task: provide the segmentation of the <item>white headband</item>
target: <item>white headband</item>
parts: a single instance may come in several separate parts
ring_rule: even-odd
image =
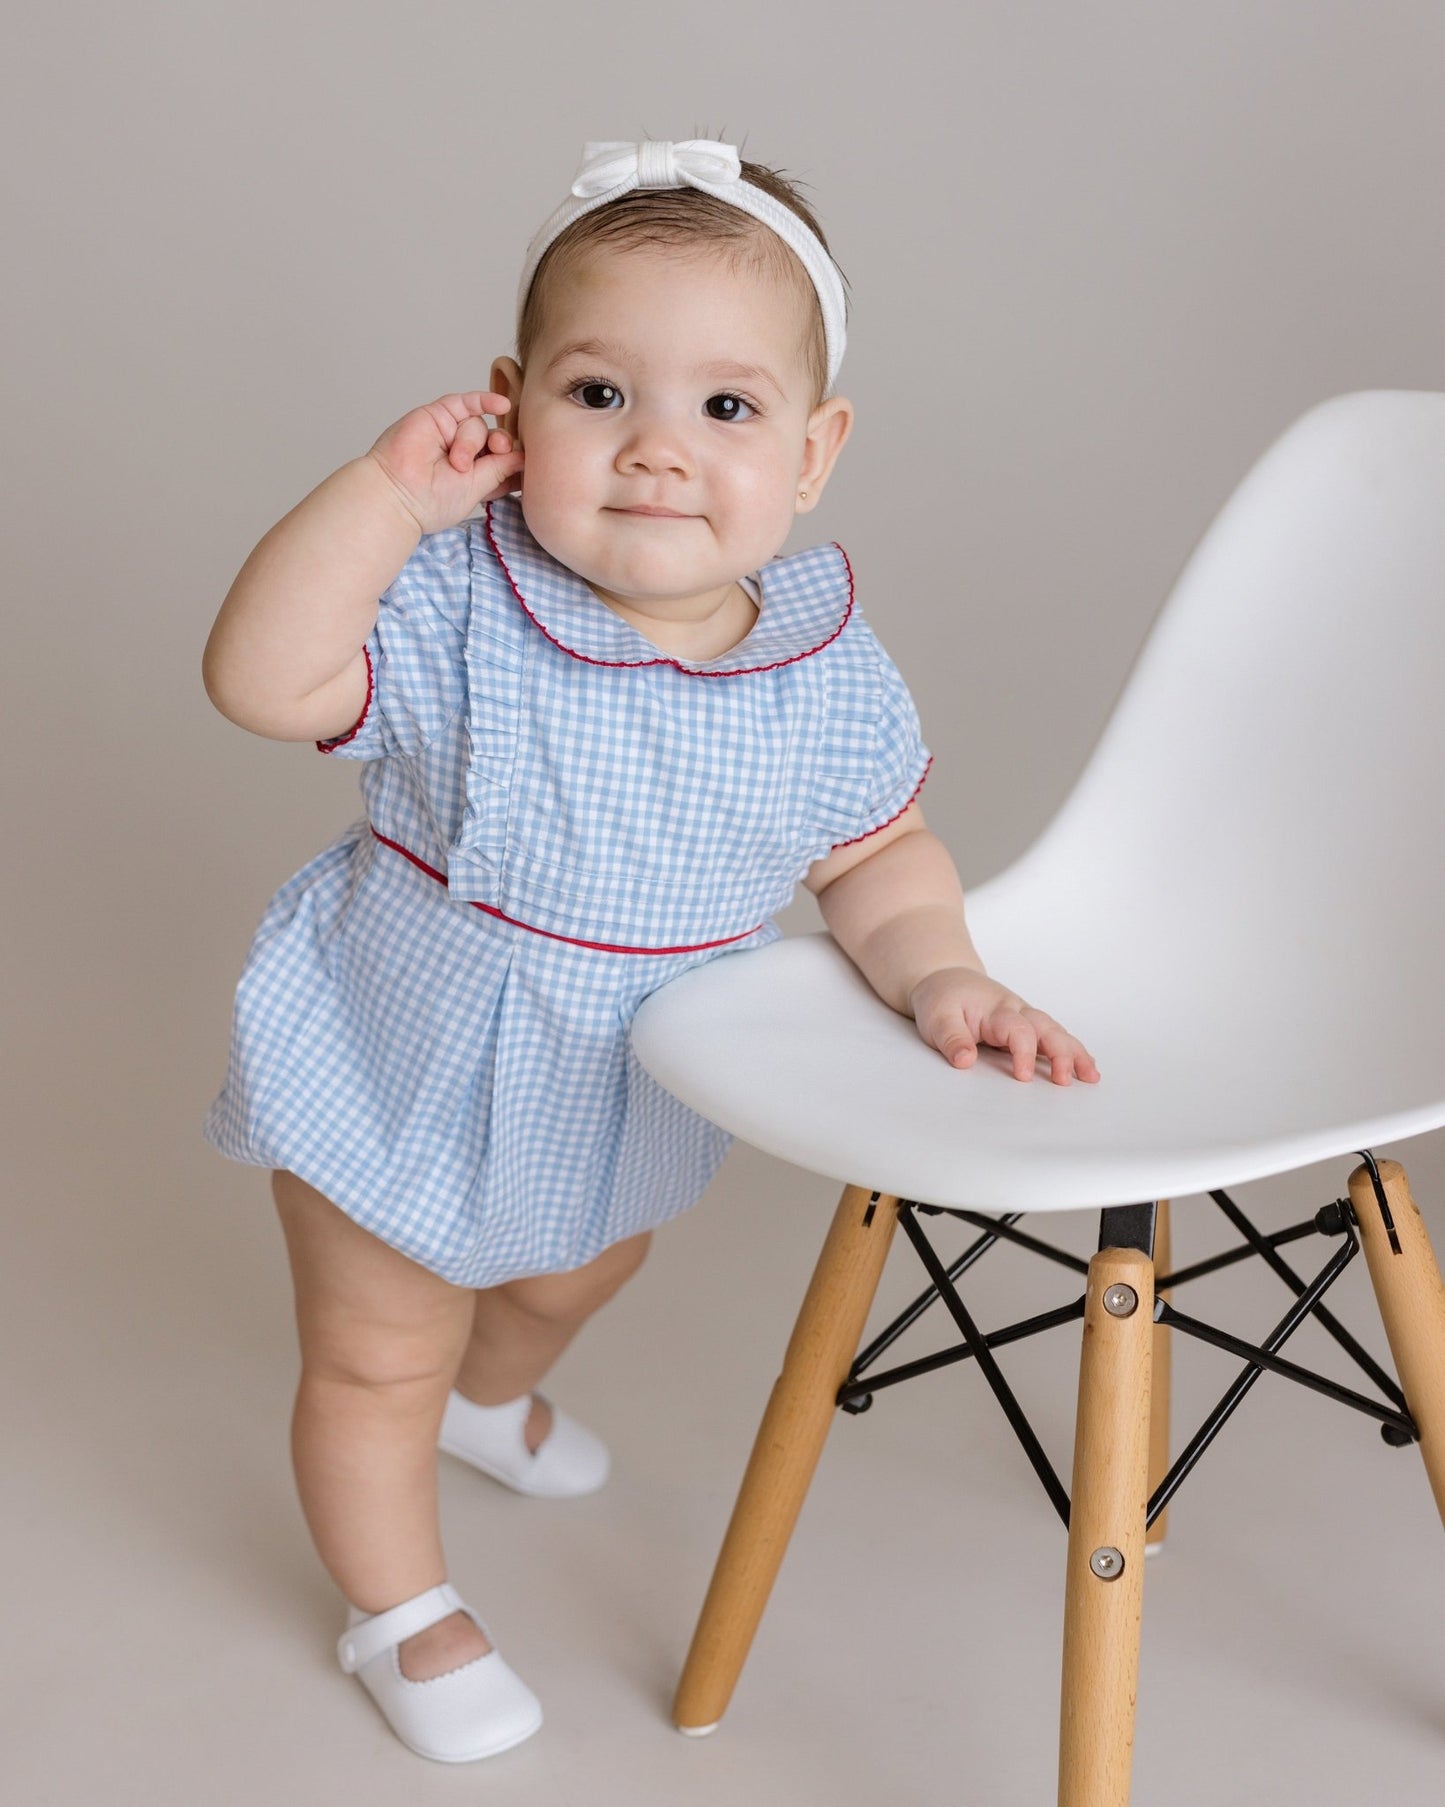
[[[827,388],[835,382],[845,349],[845,299],[840,272],[821,242],[796,213],[760,188],[743,180],[737,147],[717,141],[696,139],[687,141],[587,142],[570,195],[543,224],[529,245],[518,289],[519,320],[536,269],[549,245],[574,219],[635,189],[693,186],[753,215],[780,236],[799,257],[812,281],[821,307],[828,354]]]

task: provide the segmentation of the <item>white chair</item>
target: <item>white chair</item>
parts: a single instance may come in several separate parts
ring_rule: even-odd
[[[994,1386],[1069,1527],[1058,1800],[1067,1807],[1117,1807],[1128,1801],[1146,1532],[1201,1449],[1261,1371],[1305,1380],[1376,1416],[1388,1442],[1418,1440],[1438,1506],[1445,1516],[1445,1289],[1402,1166],[1368,1151],[1445,1125],[1445,931],[1445,394],[1381,390],[1340,396],[1310,410],[1254,465],[1197,548],[1154,625],[1087,765],[1055,818],[1016,863],[967,895],[967,920],[988,969],[1076,1032],[1100,1063],[1099,1084],[1018,1083],[1001,1051],[956,1071],[876,995],[826,932],[799,935],[698,966],[645,1000],[632,1025],[635,1051],[655,1078],[690,1106],[757,1148],[845,1185],[754,1449],[673,1707],[680,1730],[711,1731],[729,1701],[838,1403],[859,1410],[880,1380],[864,1374],[911,1314],[854,1359],[894,1227],[902,1221],[931,1282],[911,1316],[941,1297],[963,1335],[949,1359],[974,1358]],[[981,1338],[952,1281],[1021,1215],[1090,1208],[1103,1213],[1084,1298],[1062,1312],[1084,1321],[1071,1504],[993,1364],[989,1349],[1045,1325],[1042,1319]],[[1176,1310],[1167,1282],[1167,1200],[1210,1193],[1300,1298],[1262,1346],[1242,1344]],[[1289,1333],[1318,1302],[1327,1282],[1362,1244],[1401,1388],[1360,1352],[1380,1398],[1332,1388],[1277,1353]],[[1168,1475],[1168,1326],[1241,1353],[1241,1377]],[[1223,1188],[1356,1152],[1347,1192],[1307,1224],[1265,1239],[1245,1221]],[[918,1213],[941,1209],[979,1224],[980,1242],[948,1272],[926,1242]],[[1300,1278],[1279,1248],[1316,1228],[1333,1240],[1319,1279]]]

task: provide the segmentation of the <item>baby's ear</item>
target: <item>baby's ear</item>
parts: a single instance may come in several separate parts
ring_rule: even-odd
[[[517,419],[520,412],[520,399],[523,383],[523,375],[520,367],[511,356],[502,356],[494,360],[487,387],[493,392],[508,397],[513,406],[498,417],[500,425],[515,438],[517,433]]]
[[[853,404],[846,397],[835,396],[819,404],[810,415],[799,477],[801,487],[808,491],[813,506],[816,502],[851,431],[854,417]]]

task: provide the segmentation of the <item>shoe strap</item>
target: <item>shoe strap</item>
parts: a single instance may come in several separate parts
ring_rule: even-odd
[[[465,1611],[475,1622],[481,1623],[450,1582],[445,1582],[382,1612],[368,1617],[343,1633],[337,1644],[338,1659],[344,1672],[352,1673],[380,1653],[437,1623],[457,1610]]]

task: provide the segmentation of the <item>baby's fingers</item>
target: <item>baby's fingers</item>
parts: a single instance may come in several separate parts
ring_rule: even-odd
[[[1051,1018],[1044,1018],[1046,1026],[1040,1031],[1038,1040],[1039,1052],[1049,1060],[1053,1082],[1060,1084],[1070,1084],[1074,1076],[1088,1083],[1097,1082],[1100,1077],[1099,1071],[1092,1057],[1078,1040]]]
[[[947,1032],[940,1036],[937,1043],[940,1051],[953,1066],[964,1067],[973,1063],[977,1056],[977,1044],[964,1026],[962,1030]]]
[[[978,1022],[976,1032],[970,1015],[941,1012],[942,1020],[930,1023],[925,1037],[958,1069],[975,1064],[980,1042],[1008,1051],[1011,1057],[1014,1079],[1025,1082],[1033,1080],[1039,1056],[1048,1059],[1053,1082],[1066,1086],[1076,1078],[1091,1083],[1101,1078],[1096,1063],[1080,1042],[1045,1012],[1026,1005],[1004,1003],[997,1006]]]
[[[464,421],[458,429],[448,453],[449,462],[460,471],[469,471],[476,459],[489,451],[494,454],[506,453],[512,449],[511,437],[499,428],[489,428],[484,419],[473,416]]]
[[[448,451],[448,461],[456,469],[464,472],[470,470],[477,456],[484,450],[489,433],[487,422],[476,416],[469,416],[457,428]]]
[[[1007,1047],[1013,1058],[1014,1077],[1021,1081],[1031,1081],[1034,1076],[1038,1047],[1038,1033],[1025,1017],[1019,1016],[1009,1023],[1001,1041],[996,1045]]]
[[[498,413],[511,406],[507,397],[491,392],[478,391],[465,394],[454,392],[439,398],[424,409],[432,418],[448,451],[448,462],[462,469],[457,453],[457,442],[465,435],[473,439],[475,443],[484,443],[489,430],[484,416],[488,413]],[[480,442],[474,439],[479,430]]]
[[[1075,1055],[1078,1045],[1059,1024],[1050,1022],[1049,1026],[1041,1031],[1038,1038],[1038,1052],[1049,1060],[1052,1080],[1057,1084],[1066,1085],[1072,1083],[1075,1067]]]
[[[1074,1065],[1077,1076],[1088,1084],[1098,1082],[1102,1075],[1092,1055],[1075,1039],[1073,1045],[1076,1050]]]
[[[465,393],[453,392],[439,398],[431,407],[441,413],[436,417],[441,425],[441,416],[447,417],[455,425],[488,413],[497,414],[512,406],[508,398],[495,392],[478,391]]]
[[[470,412],[478,414],[486,413],[498,414],[511,408],[510,398],[495,392],[480,391],[466,393],[459,398]]]
[[[517,488],[524,462],[521,450],[513,452],[494,451],[486,460],[480,460],[474,468],[476,475],[487,486],[476,498],[480,502],[488,502]]]

